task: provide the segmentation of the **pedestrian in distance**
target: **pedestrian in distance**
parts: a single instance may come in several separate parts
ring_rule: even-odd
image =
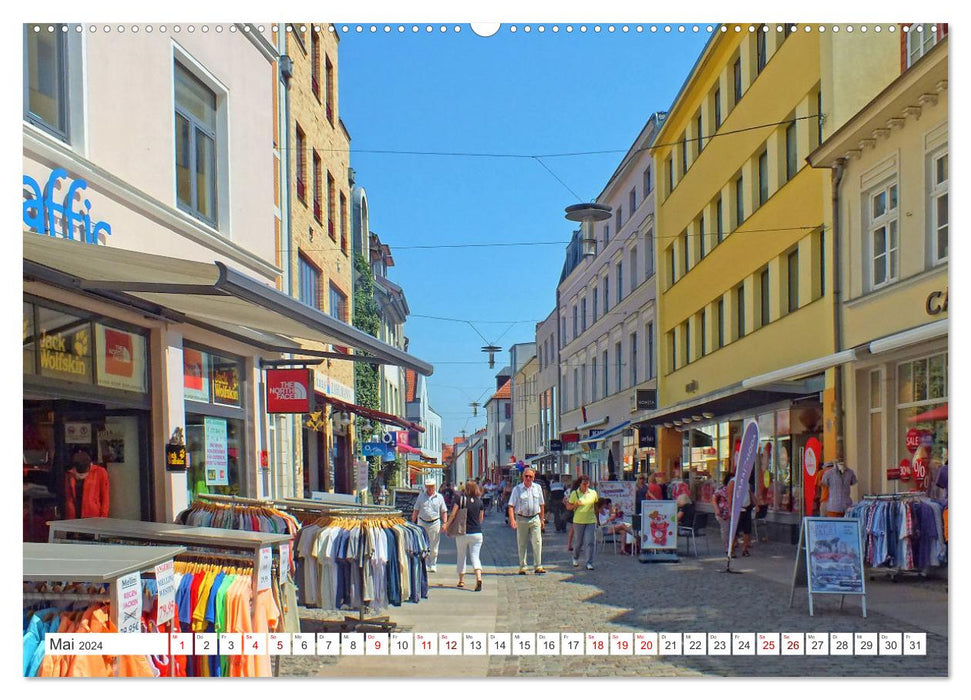
[[[553,513],[555,531],[561,533],[566,531],[566,525],[564,515],[566,511],[564,500],[566,492],[566,485],[557,474],[550,482],[550,507]]]
[[[647,490],[647,500],[661,500],[665,499],[658,472],[654,472],[649,479]]]
[[[442,525],[446,520],[448,512],[444,497],[436,491],[436,482],[432,477],[425,480],[424,490],[416,500],[411,519],[426,531],[429,542],[429,553],[426,560],[428,571],[437,572],[437,559]]]
[[[598,498],[596,491],[590,488],[590,477],[584,474],[580,479],[579,487],[570,495],[567,508],[573,512],[574,546],[572,564],[574,568],[579,567],[581,558],[586,552],[586,559],[585,566],[587,570],[594,570],[594,536],[597,525],[596,507]]]
[[[517,531],[517,541],[519,560],[519,575],[527,574],[527,546],[531,546],[533,555],[534,573],[539,574],[547,573],[542,565],[542,533],[545,529],[545,502],[542,489],[535,481],[535,471],[527,467],[523,472],[523,481],[512,489],[509,500],[507,517],[511,528]]]
[[[485,515],[485,507],[479,486],[475,483],[470,481],[465,484],[464,492],[457,495],[445,526],[445,532],[449,530],[452,523],[461,513],[462,508],[466,509],[465,533],[455,536],[457,552],[456,568],[458,577],[457,587],[462,588],[466,587],[464,581],[467,556],[470,560],[476,580],[475,592],[482,591],[482,567],[480,557],[480,552],[483,541],[482,529],[481,525]]]
[[[580,483],[580,477],[574,480],[567,491],[564,500],[564,507],[566,510],[566,519],[569,524],[569,528],[567,546],[567,551],[572,552],[572,545],[574,537],[574,515],[573,511],[569,509],[568,505],[569,499],[574,492],[578,490]]]

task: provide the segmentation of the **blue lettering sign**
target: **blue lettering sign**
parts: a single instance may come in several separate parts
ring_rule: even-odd
[[[111,235],[111,226],[105,222],[92,222],[90,214],[92,205],[88,199],[81,201],[82,209],[75,211],[74,207],[75,201],[87,187],[86,180],[74,179],[70,184],[62,201],[55,200],[55,191],[60,180],[67,180],[69,176],[64,168],[55,168],[51,172],[45,186],[42,190],[37,181],[27,175],[23,176],[24,197],[23,208],[23,222],[30,230],[53,237],[59,236],[73,240],[77,239],[88,244],[97,245],[103,236]]]

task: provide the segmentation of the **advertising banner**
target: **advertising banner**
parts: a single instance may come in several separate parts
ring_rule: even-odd
[[[641,509],[643,521],[641,536],[641,551],[677,549],[677,502],[671,501],[644,500]]]
[[[97,383],[101,386],[144,393],[148,390],[146,363],[147,354],[145,340],[142,336],[102,325],[96,323]]]
[[[209,360],[208,353],[191,348],[185,347],[183,351],[184,381],[184,395],[185,399],[209,403],[210,398],[209,367]]]
[[[302,414],[312,412],[311,399],[313,395],[311,384],[311,369],[267,369],[266,374],[266,400],[267,412],[272,414],[285,413]]]
[[[228,437],[226,420],[212,417],[204,417],[205,448],[205,479],[207,485],[221,485],[228,486]]]
[[[731,551],[734,547],[734,542],[740,515],[749,486],[749,479],[754,466],[759,446],[759,431],[757,421],[749,420],[745,426],[737,457],[732,499],[732,509],[730,515],[730,530],[729,541]]]
[[[813,514],[814,503],[816,488],[816,482],[822,458],[822,446],[819,440],[813,437],[807,440],[803,455],[804,513],[808,515]]]

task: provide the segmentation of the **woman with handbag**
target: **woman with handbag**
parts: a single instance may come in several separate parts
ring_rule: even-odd
[[[457,494],[445,528],[447,535],[456,539],[457,559],[458,588],[465,588],[464,579],[467,553],[471,561],[476,579],[475,591],[482,591],[482,568],[480,558],[480,552],[483,540],[481,525],[485,511],[479,487],[474,481],[467,481],[463,491]]]

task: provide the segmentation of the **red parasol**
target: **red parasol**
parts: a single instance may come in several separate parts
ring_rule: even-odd
[[[935,421],[946,420],[948,419],[948,404],[946,403],[942,405],[919,414],[908,419],[908,423],[915,423]]]

